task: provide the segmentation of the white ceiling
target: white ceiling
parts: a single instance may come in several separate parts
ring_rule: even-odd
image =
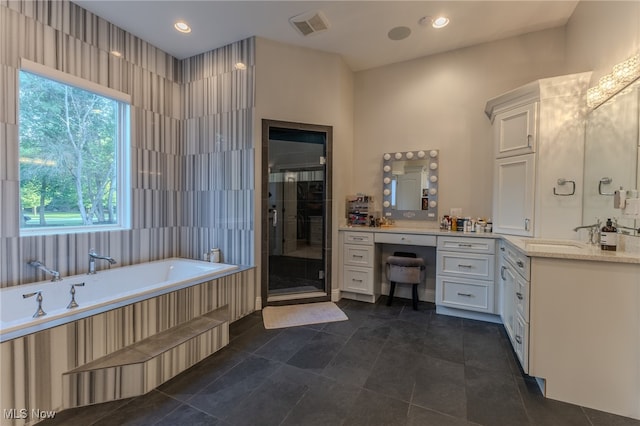
[[[352,70],[358,71],[530,32],[564,25],[575,9],[579,0],[563,1],[351,1],[228,1],[144,0],[128,1],[106,0],[74,0],[79,5],[167,52],[179,60],[253,36],[257,36],[289,44],[340,54]],[[321,10],[329,21],[330,30],[305,37],[299,34],[288,21],[290,17],[314,10]],[[420,17],[444,14],[452,21],[446,28],[439,30],[417,24]],[[411,35],[402,41],[391,41],[386,34],[397,25],[411,28]],[[183,19],[193,28],[189,35],[179,34],[173,27],[174,21]]]

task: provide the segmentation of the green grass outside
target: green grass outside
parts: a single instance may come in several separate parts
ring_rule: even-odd
[[[45,226],[79,226],[83,225],[81,216],[79,212],[45,212]],[[23,217],[25,220],[23,223],[23,227],[37,227],[41,226],[39,220],[39,215],[30,213],[23,213]],[[26,217],[31,218],[26,221]]]

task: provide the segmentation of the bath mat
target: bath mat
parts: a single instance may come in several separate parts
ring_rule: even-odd
[[[346,315],[334,302],[321,302],[319,303],[312,303],[295,305],[277,306],[269,306],[264,308],[262,312],[263,316],[264,325],[266,329],[273,329],[323,323],[349,320]]]

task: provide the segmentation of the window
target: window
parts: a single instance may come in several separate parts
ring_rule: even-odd
[[[19,149],[21,234],[36,234],[117,229],[127,228],[129,224],[129,170],[128,163],[129,141],[128,133],[129,109],[128,100],[125,95],[38,65],[24,61],[19,76]]]

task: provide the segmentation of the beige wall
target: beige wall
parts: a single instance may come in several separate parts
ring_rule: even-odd
[[[612,66],[626,59],[640,50],[640,1],[581,1],[578,5],[566,26],[567,54],[568,72],[577,72],[585,70],[593,70],[592,85],[603,75],[611,72]]]
[[[493,150],[490,122],[484,113],[486,100],[536,79],[563,74],[565,68],[564,29],[558,28],[471,47],[356,73],[355,80],[355,132],[353,172],[355,181],[352,190],[369,193],[381,199],[382,157],[384,152],[429,149],[440,149],[439,190],[439,215],[448,214],[451,207],[462,207],[464,215],[491,217]],[[427,225],[414,222],[411,225]]]
[[[338,55],[282,44],[258,37],[256,41],[256,86],[254,139],[256,150],[256,178],[255,204],[257,209],[255,226],[258,237],[261,231],[260,192],[261,184],[261,119],[279,120],[312,124],[333,126],[333,239],[335,248],[338,240],[337,227],[340,220],[344,220],[344,199],[350,189],[349,183],[352,179],[353,125],[353,74]],[[337,249],[332,254],[332,286],[337,289]],[[255,258],[259,268],[261,247],[260,238],[256,237]]]

